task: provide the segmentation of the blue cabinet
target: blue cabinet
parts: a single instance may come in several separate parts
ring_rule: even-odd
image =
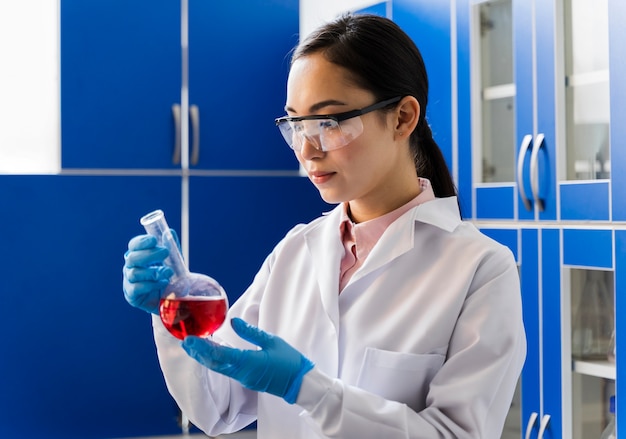
[[[198,121],[192,120],[190,128],[190,148],[193,159],[191,169],[227,170],[298,170],[298,163],[290,149],[286,146],[274,123],[274,118],[285,115],[286,85],[291,51],[298,41],[298,0],[220,1],[190,0],[189,8],[189,102],[197,112]],[[193,157],[194,145],[198,145],[197,157]],[[199,133],[199,145],[196,137]]]
[[[230,303],[234,302],[250,284],[266,257],[291,228],[300,223],[306,223],[335,207],[322,200],[317,190],[308,179],[299,177],[242,177],[227,176],[223,177],[191,177],[190,206],[190,267],[192,271],[205,273],[218,280],[228,294]]]
[[[46,176],[0,176],[0,224],[7,233],[1,261],[5,290],[13,292],[13,309],[0,325],[9,336],[1,343],[4,361],[0,361],[0,437],[47,438],[98,438],[173,435],[181,432],[176,404],[168,393],[156,357],[149,316],[125,303],[121,289],[123,255],[130,237],[144,232],[138,218],[153,209],[164,209],[170,226],[188,235],[191,223],[191,269],[213,275],[224,283],[233,301],[254,276],[264,257],[293,224],[317,216],[325,204],[307,179],[298,176],[298,162],[274,126],[273,118],[283,114],[289,51],[297,41],[298,0],[215,2],[189,0],[189,47],[181,46],[182,1],[60,1],[61,28],[62,174]],[[190,142],[202,140],[197,162],[186,169],[172,154],[185,128],[189,128]],[[188,55],[189,103],[197,109],[189,122],[175,120],[173,106],[181,104],[184,73],[181,59]],[[200,121],[200,138],[194,122]]]
[[[61,0],[60,5],[61,40],[61,134],[62,168],[151,168],[161,169],[174,168],[172,156],[175,139],[175,130],[171,108],[174,103],[179,103],[181,78],[180,5],[178,1],[158,0],[149,2],[137,0],[97,0],[86,2],[79,0]]]
[[[485,233],[514,248],[514,230],[519,233],[519,261],[525,320],[529,350],[521,381],[522,406],[521,435],[529,438],[598,437],[608,414],[608,396],[623,386],[619,367],[609,361],[605,352],[593,358],[578,355],[580,340],[589,338],[576,327],[576,315],[583,297],[607,305],[601,319],[603,326],[614,325],[620,363],[619,347],[624,344],[619,317],[623,308],[620,288],[624,289],[624,226],[626,201],[619,189],[624,184],[626,160],[623,129],[625,91],[623,81],[616,80],[624,71],[621,22],[626,16],[626,6],[618,0],[594,1],[539,1],[507,0],[474,2],[462,0],[456,2],[457,72],[459,191],[470,207],[464,211]],[[617,404],[618,430],[625,415]]]
[[[516,220],[556,219],[557,202],[556,189],[557,174],[555,109],[556,105],[555,78],[555,58],[557,54],[553,35],[556,31],[554,16],[554,2],[502,1],[473,2],[462,0],[456,4],[458,77],[457,86],[459,149],[459,183],[460,193],[470,207],[464,215],[483,220]]]
[[[123,256],[129,237],[143,232],[137,218],[156,207],[173,210],[180,204],[180,177],[0,176],[0,227],[3,231],[0,265],[2,274],[2,292],[6,299],[0,330],[4,336],[0,342],[0,437],[32,439],[104,438],[173,434],[177,432],[176,407],[168,393],[159,368],[151,332],[150,316],[127,305],[121,290]],[[172,217],[172,227],[179,227],[177,220]]]
[[[61,0],[61,73],[62,169],[179,169],[181,136],[188,132],[192,167],[205,170],[298,170],[298,165],[291,151],[283,145],[272,120],[284,113],[289,52],[297,42],[298,26],[298,0],[212,2],[189,0],[187,15],[181,18],[181,1],[109,0],[89,1]],[[188,112],[181,110],[183,95],[188,96]],[[183,22],[188,24],[187,33],[181,32]]]

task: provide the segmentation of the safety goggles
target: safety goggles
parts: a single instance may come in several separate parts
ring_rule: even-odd
[[[385,107],[400,101],[402,97],[396,97],[391,99],[385,100],[364,108],[330,115],[315,115],[291,117],[285,116],[274,120],[288,146],[295,151],[301,151],[304,141],[308,141],[317,149],[324,152],[341,148],[347,145],[363,133],[363,124],[360,116]]]

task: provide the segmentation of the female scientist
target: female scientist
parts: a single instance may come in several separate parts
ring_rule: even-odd
[[[286,115],[275,122],[325,202],[338,204],[331,212],[305,225],[295,226],[268,256],[251,285],[229,311],[229,321],[209,341],[191,336],[181,342],[168,333],[157,316],[153,317],[154,335],[167,387],[189,420],[210,435],[234,432],[257,420],[259,439],[298,438],[499,438],[525,356],[526,346],[517,269],[511,252],[461,220],[454,185],[426,120],[428,85],[424,63],[416,46],[398,26],[388,19],[369,15],[345,15],[313,32],[294,52],[287,87]],[[124,289],[128,303],[156,314],[158,299],[172,271],[152,264],[163,260],[167,252],[152,236],[133,237],[125,256]]]

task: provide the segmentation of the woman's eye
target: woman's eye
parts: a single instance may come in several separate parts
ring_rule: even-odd
[[[333,129],[337,126],[336,125],[333,120],[321,120],[319,124],[319,127],[324,129],[327,130]]]

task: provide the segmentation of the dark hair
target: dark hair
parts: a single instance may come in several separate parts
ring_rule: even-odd
[[[418,123],[410,138],[410,146],[414,156],[417,175],[430,179],[436,197],[444,197],[456,195],[456,189],[444,158],[439,147],[433,138],[431,130],[426,120],[426,110],[428,99],[428,77],[421,53],[409,36],[393,21],[377,15],[348,13],[343,15],[312,32],[293,52],[291,63],[300,58],[311,54],[321,52],[329,62],[347,69],[356,85],[372,92],[378,101],[399,96],[414,96],[420,104],[420,115]]]

